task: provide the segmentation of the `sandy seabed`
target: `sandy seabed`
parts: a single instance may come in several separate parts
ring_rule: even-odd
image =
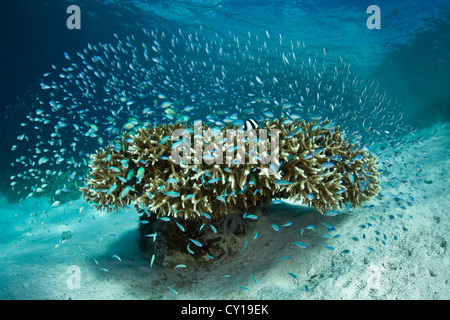
[[[48,199],[27,199],[20,203],[8,204],[4,198],[0,198],[0,299],[7,299],[232,299],[429,299],[442,300],[450,299],[450,262],[448,249],[450,189],[450,124],[442,124],[418,132],[411,139],[393,150],[384,150],[380,160],[380,168],[387,171],[383,176],[382,193],[361,208],[341,211],[335,216],[325,216],[312,209],[291,203],[273,204],[269,214],[252,223],[242,243],[248,242],[244,250],[205,270],[187,264],[185,268],[170,269],[151,265],[138,249],[138,214],[134,211],[106,214],[91,208],[82,199],[52,208]],[[62,242],[62,234],[69,230],[72,237]],[[294,242],[306,243],[306,248],[298,247]],[[272,228],[273,223],[280,227],[279,232]]]

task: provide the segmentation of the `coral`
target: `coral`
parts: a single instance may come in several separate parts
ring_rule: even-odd
[[[185,124],[168,124],[139,128],[135,134],[126,133],[120,138],[91,156],[90,173],[84,186],[80,188],[86,200],[100,209],[112,210],[132,206],[149,214],[188,219],[209,217],[214,220],[229,214],[241,214],[253,207],[269,206],[272,199],[293,199],[324,212],[350,204],[355,207],[379,192],[379,174],[376,169],[377,158],[366,149],[353,145],[340,129],[327,121],[320,123],[309,123],[280,119],[265,123],[264,128],[271,132],[271,138],[257,140],[256,134],[247,134],[228,126],[221,129],[202,126],[202,137]],[[266,152],[258,145],[258,154],[251,152],[256,150],[254,141],[264,141]],[[173,133],[178,129],[179,134],[173,138]],[[270,158],[268,150],[272,150]]]

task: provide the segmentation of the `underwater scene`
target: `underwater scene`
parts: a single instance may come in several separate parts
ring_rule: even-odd
[[[450,6],[445,0],[417,1],[172,0],[24,1],[6,1],[2,8],[0,99],[1,121],[0,228],[0,300],[194,300],[170,311],[177,315],[270,314],[270,306],[249,302],[256,300],[450,300],[449,206],[450,176]],[[251,304],[219,309],[204,301],[247,301]]]

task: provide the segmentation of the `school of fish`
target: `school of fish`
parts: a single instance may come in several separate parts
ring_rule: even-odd
[[[259,121],[283,116],[287,124],[299,119],[312,120],[330,120],[329,126],[339,125],[351,138],[353,142],[375,150],[382,144],[390,144],[394,148],[386,150],[381,158],[379,171],[383,179],[383,186],[391,189],[394,196],[381,194],[380,198],[386,205],[386,215],[372,216],[352,238],[357,245],[366,246],[370,253],[398,240],[409,229],[401,212],[419,201],[412,196],[420,191],[425,177],[422,171],[426,150],[417,149],[413,162],[402,163],[409,178],[391,172],[391,168],[400,162],[402,147],[420,142],[420,138],[411,138],[414,134],[413,129],[403,122],[396,102],[391,100],[370,80],[359,79],[344,60],[328,58],[326,50],[311,53],[303,42],[283,41],[282,36],[269,34],[240,36],[225,34],[205,37],[201,29],[197,32],[146,30],[138,35],[116,37],[117,42],[89,44],[83,51],[63,53],[68,63],[63,66],[52,66],[52,70],[43,75],[41,86],[42,90],[33,107],[17,129],[17,139],[10,148],[17,155],[12,165],[16,173],[10,177],[12,190],[23,198],[49,196],[53,207],[61,205],[65,195],[73,193],[79,198],[78,189],[83,183],[91,153],[112,141],[125,131],[133,132],[140,126],[165,123],[187,123],[198,119],[219,128],[229,123],[239,126],[250,117]],[[310,244],[304,234],[313,233],[328,240],[323,247],[331,254],[343,256],[352,254],[354,248],[338,246],[334,241],[342,235],[330,224],[299,226],[288,221],[283,224],[271,224],[274,233],[282,232],[283,228],[301,227],[297,238],[291,240],[293,249],[310,250]],[[402,222],[402,228],[395,235],[382,230],[382,224]],[[242,247],[241,254],[250,250],[259,235],[256,231]],[[190,237],[187,252],[192,253],[202,247],[202,243]],[[248,291],[258,284],[257,276],[249,274],[249,283],[239,288]],[[299,281],[300,276],[287,270],[285,275],[294,281]],[[258,220],[255,214],[245,214],[243,219]],[[143,171],[131,172],[138,180],[142,179]],[[332,217],[339,213],[331,209],[325,216]],[[290,256],[273,257],[278,261],[288,260]],[[178,264],[175,269],[190,269],[185,264]],[[120,263],[122,258],[114,254],[110,258]],[[409,194],[401,188],[406,181],[409,187]],[[165,191],[167,197],[178,197],[176,193]],[[168,290],[177,295],[182,292],[167,286]],[[278,180],[278,185],[288,185],[290,181]],[[309,291],[312,285],[305,281],[305,291]],[[169,137],[161,137],[161,145],[168,141]],[[155,241],[157,233],[146,235]],[[332,163],[324,163],[324,169],[331,168]],[[184,226],[177,223],[180,232],[184,232]],[[105,192],[109,195],[115,191],[112,187]],[[125,197],[129,189],[125,189],[120,197]],[[161,221],[171,221],[166,217],[161,217]],[[151,257],[150,269],[156,257]],[[307,154],[305,160],[315,155]],[[216,232],[215,227],[209,223],[211,229]],[[128,167],[125,161],[121,168]],[[80,216],[85,208],[80,207]]]
[[[143,125],[167,123],[186,123],[198,120],[220,128],[229,123],[240,127],[250,117],[258,121],[284,116],[287,125],[298,119],[313,120],[330,120],[329,126],[338,125],[350,135],[353,143],[375,147],[381,143],[395,143],[397,134],[411,132],[411,128],[403,123],[402,115],[396,111],[397,103],[388,98],[373,81],[360,79],[343,59],[328,58],[326,50],[311,53],[303,42],[284,41],[281,35],[259,34],[235,35],[230,33],[205,37],[202,27],[196,32],[144,30],[138,35],[119,36],[115,34],[116,43],[88,43],[86,48],[78,52],[64,52],[67,65],[55,66],[43,75],[41,84],[42,92],[18,129],[17,139],[10,149],[18,156],[12,164],[16,173],[10,177],[11,188],[22,198],[48,196],[53,203],[65,200],[70,193],[79,198],[79,189],[87,172],[89,157],[96,149],[107,144],[125,131],[133,132]]]

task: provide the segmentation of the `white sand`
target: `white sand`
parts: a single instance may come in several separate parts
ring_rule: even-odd
[[[29,199],[19,204],[8,204],[5,199],[0,199],[0,299],[450,299],[450,264],[448,248],[449,212],[450,125],[441,125],[419,132],[416,137],[423,136],[421,142],[406,143],[397,149],[401,153],[394,157],[393,150],[385,151],[381,160],[392,163],[390,179],[384,178],[382,197],[373,199],[366,207],[352,210],[342,210],[342,215],[331,217],[321,215],[313,210],[292,204],[273,205],[271,213],[252,224],[251,230],[241,242],[249,241],[243,253],[235,255],[208,271],[196,269],[188,264],[186,269],[166,270],[156,267],[150,269],[148,261],[144,260],[138,248],[137,215],[134,211],[109,214],[96,212],[80,199],[70,205],[50,206],[47,199]],[[72,274],[67,272],[70,265],[77,265],[81,271],[79,289],[70,289],[66,281]],[[70,231],[73,237],[60,244],[62,231]],[[281,226],[289,221],[293,224],[276,231],[270,225]],[[293,244],[294,240],[304,242],[308,248],[301,248]],[[330,231],[323,223],[330,223],[336,230]],[[307,225],[314,225],[317,231],[307,230]],[[83,214],[79,215],[79,208],[85,206]],[[387,181],[393,184],[394,188],[385,186]],[[252,239],[256,230],[258,234],[257,239]],[[168,287],[178,291],[177,296]],[[297,275],[296,280],[288,272]],[[334,251],[324,247],[333,246]],[[404,200],[395,200],[394,195]],[[118,255],[121,261],[111,256]]]

